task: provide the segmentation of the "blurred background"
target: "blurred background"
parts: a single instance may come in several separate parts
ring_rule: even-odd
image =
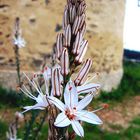
[[[85,124],[85,136],[84,140],[140,140],[140,61],[140,17],[140,0],[86,0],[87,6],[87,15],[86,19],[87,23],[87,28],[85,37],[89,42],[89,47],[85,58],[92,58],[94,63],[90,73],[99,72],[100,74],[97,80],[102,86],[102,90],[99,97],[91,104],[91,107],[96,108],[104,103],[109,103],[109,108],[101,111],[98,114],[102,119],[104,123],[101,127],[97,127]],[[22,29],[23,36],[26,41],[26,47],[20,49],[20,62],[21,70],[30,74],[39,71],[43,62],[50,63],[50,56],[52,51],[52,47],[56,40],[57,33],[62,32],[62,22],[63,12],[66,1],[62,0],[0,0],[0,140],[6,140],[6,131],[8,131],[8,127],[14,118],[15,111],[21,111],[21,107],[29,101],[16,91],[17,81],[15,56],[13,47],[12,39],[14,31],[15,18],[20,17],[20,25]],[[47,137],[47,123],[44,123],[39,135],[36,139],[41,140],[39,139],[45,140]],[[22,139],[23,124],[20,124],[18,135]],[[30,136],[28,140],[33,140]]]

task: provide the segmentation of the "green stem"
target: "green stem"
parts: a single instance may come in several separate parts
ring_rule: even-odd
[[[20,75],[20,63],[19,56],[20,58],[19,54],[19,50],[18,46],[15,46],[15,54],[16,64],[16,68],[18,79],[18,83],[20,87],[21,82]]]
[[[37,116],[38,116],[38,112],[36,112],[32,111],[32,115],[28,125],[26,128],[26,130],[25,135],[23,140],[28,140],[30,134],[33,127],[33,125],[35,121]]]
[[[46,110],[40,124],[38,127],[38,128],[35,133],[33,140],[36,140],[38,137],[38,135],[41,130],[47,116],[47,110]]]

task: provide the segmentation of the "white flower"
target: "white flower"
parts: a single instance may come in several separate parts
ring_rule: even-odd
[[[84,136],[84,131],[79,121],[84,121],[93,124],[102,124],[102,122],[99,118],[98,116],[93,113],[86,110],[82,110],[92,101],[93,97],[93,94],[89,94],[85,96],[82,100],[78,101],[78,94],[75,85],[70,80],[66,86],[64,94],[64,100],[65,104],[58,99],[54,97],[49,97],[50,101],[51,102],[59,108],[62,112],[58,115],[54,124],[58,127],[65,127],[71,124],[72,126],[72,127],[76,133],[78,135],[82,137]]]
[[[32,80],[32,81],[25,75],[29,81],[32,87],[33,86],[35,88],[38,93],[38,96],[37,97],[32,94],[26,87],[27,86],[23,85],[24,89],[25,90],[21,89],[21,90],[25,95],[32,99],[36,101],[36,104],[32,106],[28,106],[24,107],[25,111],[23,111],[23,113],[32,109],[38,109],[42,110],[46,108],[49,104],[48,102],[49,102],[46,95],[44,94],[43,93],[41,89],[37,83],[34,83],[36,82]]]
[[[24,39],[20,36],[16,37],[18,38],[14,37],[14,45],[18,46],[18,48],[22,48],[25,47],[26,43]]]

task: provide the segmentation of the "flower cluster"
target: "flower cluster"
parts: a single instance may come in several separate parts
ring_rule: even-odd
[[[43,110],[50,106],[51,107],[56,106],[59,110],[57,112],[57,116],[54,122],[54,125],[59,128],[65,128],[70,125],[71,125],[76,134],[82,137],[84,136],[84,131],[80,122],[84,121],[93,124],[102,124],[102,122],[99,118],[94,112],[97,111],[89,111],[85,109],[89,104],[97,93],[101,85],[92,82],[92,80],[97,74],[89,79],[88,76],[89,71],[92,65],[92,59],[83,60],[85,54],[87,50],[88,45],[88,41],[84,39],[84,35],[86,30],[86,24],[85,20],[86,16],[85,17],[86,5],[85,0],[67,0],[67,4],[65,7],[63,19],[63,33],[59,33],[57,36],[55,51],[56,64],[51,67],[45,66],[42,71],[34,75],[31,81],[27,76],[26,76],[29,81],[30,85],[35,88],[38,94],[39,95],[35,96],[24,85],[21,89],[28,97],[36,101],[36,104],[32,106],[28,106],[24,107],[25,112],[32,109],[39,109]],[[46,93],[43,93],[36,79],[41,73],[43,76],[46,89]],[[73,75],[78,65],[82,65],[75,78]]]

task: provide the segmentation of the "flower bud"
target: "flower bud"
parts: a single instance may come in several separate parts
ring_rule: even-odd
[[[86,15],[84,13],[81,17],[80,15],[80,22],[79,29],[81,29],[85,21]]]
[[[86,79],[88,73],[90,69],[92,64],[92,60],[88,59],[87,59],[85,63],[84,63],[77,76],[75,80],[74,81],[75,85],[78,86],[84,83]]]
[[[77,34],[81,20],[82,19],[78,16],[77,16],[74,22],[73,27],[72,33],[75,35]]]
[[[62,91],[61,88],[61,77],[60,70],[61,69],[57,68],[53,70],[52,73],[51,81],[52,83],[52,92],[53,96],[61,96]]]
[[[45,81],[49,81],[50,80],[52,71],[51,68],[46,66],[43,70],[42,73],[44,77]]]
[[[86,31],[86,23],[84,22],[82,27],[81,28],[81,33],[83,37]]]
[[[86,9],[86,5],[85,1],[82,1],[78,9],[77,13],[79,16],[83,14],[83,12],[84,14]]]
[[[81,33],[79,32],[78,32],[74,43],[73,46],[72,53],[76,55],[78,55],[80,51],[80,46],[83,38]]]
[[[65,32],[65,47],[70,47],[71,39],[71,25],[70,24],[66,27]]]
[[[68,52],[67,48],[64,48],[62,52],[61,59],[61,71],[62,75],[66,76],[69,72],[69,59]]]
[[[60,58],[62,52],[63,46],[63,35],[64,34],[60,33],[57,35],[56,48],[56,52],[57,58]]]
[[[68,7],[66,5],[63,18],[63,29],[65,29],[69,23],[68,11]]]
[[[15,115],[16,119],[21,122],[24,120],[24,115],[22,113],[18,112],[16,112]]]
[[[76,16],[76,10],[75,6],[73,6],[71,5],[69,9],[70,22],[71,23],[73,23]]]
[[[77,57],[76,55],[75,62],[77,62],[79,64],[81,64],[87,49],[88,43],[88,41],[86,40],[84,40],[81,45],[79,54],[78,55]]]

